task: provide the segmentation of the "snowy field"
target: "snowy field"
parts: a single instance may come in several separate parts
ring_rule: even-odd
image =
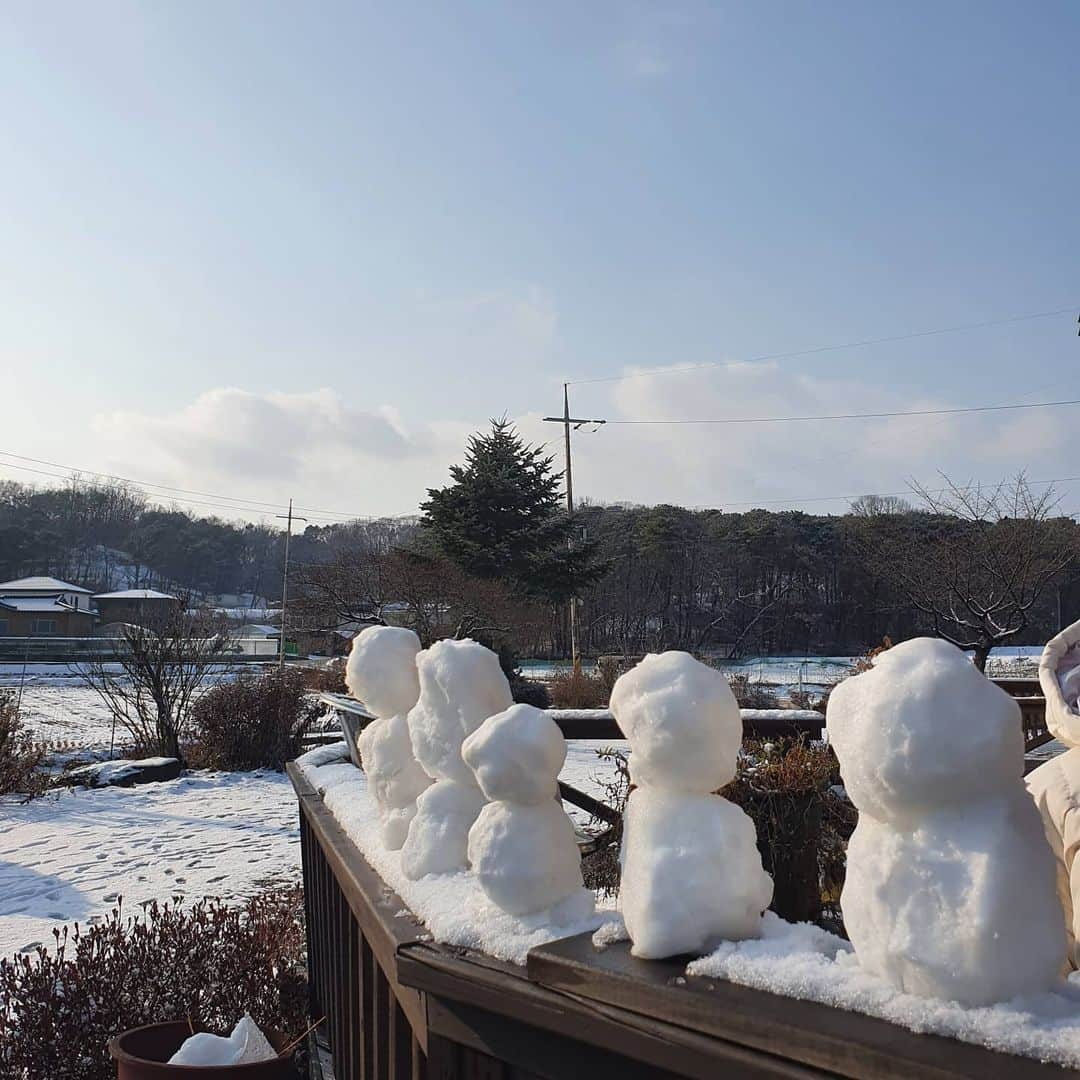
[[[193,899],[208,895],[238,900],[271,883],[299,879],[299,850],[296,803],[287,777],[270,772],[239,774],[196,772],[175,780],[128,789],[66,790],[22,806],[15,799],[0,799],[0,956],[52,942],[52,928],[65,922],[101,920],[121,895],[129,912],[143,901],[181,896]],[[51,675],[24,687],[22,720],[38,739],[55,747],[78,747],[92,757],[107,757],[112,727],[108,713],[92,689]],[[605,769],[594,752],[605,741],[571,743],[562,779],[599,799],[605,794],[598,778]],[[574,809],[574,819],[583,824],[589,816]]]
[[[729,675],[746,676],[750,682],[774,687],[781,695],[800,689],[820,692],[848,675],[859,657],[845,656],[753,656],[735,660],[714,662],[717,668]],[[1006,646],[993,651],[988,663],[990,674],[1001,676],[1035,676],[1042,646]],[[544,679],[570,667],[568,662],[533,660],[521,662],[522,673],[531,678]]]
[[[174,780],[126,789],[68,790],[21,805],[10,799],[0,800],[0,956],[32,948],[39,942],[52,945],[52,927],[77,920],[84,924],[103,918],[122,894],[126,910],[134,912],[143,901],[181,896],[193,899],[209,895],[236,898],[247,896],[268,884],[298,880],[300,860],[296,805],[289,780],[282,774],[198,772]]]

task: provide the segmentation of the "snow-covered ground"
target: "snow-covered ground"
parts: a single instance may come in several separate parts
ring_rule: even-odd
[[[107,753],[112,733],[112,724],[108,711],[97,693],[90,687],[83,685],[30,684],[23,688],[20,716],[22,723],[35,739],[52,747],[75,747],[93,754]],[[123,743],[126,733],[120,728],[116,732],[118,743]]]
[[[192,899],[210,895],[239,899],[270,883],[298,880],[300,855],[296,805],[290,783],[283,774],[197,772],[174,780],[126,789],[68,790],[21,805],[9,798],[0,800],[0,955],[31,948],[38,942],[52,945],[52,927],[77,920],[84,924],[104,916],[122,894],[126,910],[135,911],[140,902],[182,896]]]
[[[13,799],[0,799],[0,956],[42,943],[51,944],[53,926],[103,917],[121,894],[128,911],[144,900],[211,895],[233,898],[245,897],[267,882],[299,879],[299,852],[296,802],[286,776],[272,773],[235,774],[196,772],[177,779],[128,789],[66,790],[23,806]],[[92,689],[66,680],[63,685],[33,683],[23,689],[22,720],[37,738],[54,746],[79,747],[97,758],[107,755],[112,727],[107,711]],[[594,752],[604,741],[581,741],[570,744],[562,779],[599,799],[605,793],[599,779],[606,768]],[[589,816],[575,810],[574,818],[583,824]]]

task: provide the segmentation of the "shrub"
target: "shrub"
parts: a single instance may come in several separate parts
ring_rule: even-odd
[[[622,820],[614,826],[595,816],[589,824],[596,837],[593,849],[582,858],[582,872],[585,886],[596,891],[604,898],[618,895],[621,874],[620,855],[623,830]],[[603,790],[602,802],[624,816],[631,787],[627,752],[604,746],[596,751],[598,759],[613,764],[614,770],[596,778]]]
[[[28,1080],[105,1080],[116,1075],[107,1051],[107,1040],[117,1033],[148,1023],[188,1018],[219,1030],[230,1029],[246,1010],[260,1026],[297,1037],[306,1027],[306,989],[302,891],[295,887],[261,894],[239,908],[214,900],[199,901],[185,911],[181,902],[147,905],[141,918],[126,918],[118,906],[105,921],[87,929],[55,930],[56,948],[0,960],[0,1015],[6,1019],[0,1034],[0,1075]]]
[[[751,682],[747,675],[730,675],[727,679],[740,708],[759,709],[774,709],[779,707],[775,689],[765,684]]]
[[[18,717],[15,697],[9,692],[0,691],[0,794],[18,794],[24,796],[27,800],[43,793],[49,787],[49,776],[43,768],[46,752],[44,745],[35,743],[23,727]]]
[[[302,669],[286,667],[261,677],[244,675],[233,682],[219,684],[205,693],[194,709],[192,723],[194,742],[188,754],[189,761],[198,767],[238,771],[262,768],[282,769],[285,762],[298,756],[303,737],[321,713],[321,705],[306,693]]]
[[[813,921],[843,934],[837,903],[844,876],[847,842],[858,818],[849,801],[832,791],[837,768],[835,757],[827,747],[797,739],[778,739],[770,741],[747,740],[739,757],[736,779],[718,793],[741,807],[754,822],[763,868],[774,878],[772,909],[789,921]],[[596,819],[597,844],[582,860],[585,883],[605,896],[617,895],[619,887],[619,861],[622,833],[621,826],[610,828]],[[615,773],[602,782],[605,790],[602,801],[623,814],[631,788],[625,753],[607,748],[597,752],[601,758],[615,763]]]
[[[609,704],[611,688],[607,679],[599,672],[592,674],[582,670],[565,669],[557,672],[549,682],[551,701],[555,708],[606,708]]]
[[[836,858],[842,862],[848,834],[839,836],[840,821],[834,816],[832,803],[837,799],[830,790],[838,772],[836,760],[830,748],[801,739],[749,740],[743,746],[736,778],[720,794],[742,807],[754,822],[763,866],[774,878],[774,896],[770,907],[788,921],[821,921],[823,893],[837,873]]]
[[[345,681],[345,658],[338,657],[318,668],[302,668],[304,684],[308,690],[317,693],[332,693],[347,695],[348,691]]]

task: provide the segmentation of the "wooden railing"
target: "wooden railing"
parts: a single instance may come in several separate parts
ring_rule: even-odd
[[[982,1080],[1050,1080],[1075,1073],[932,1035],[919,1035],[875,1018],[745,988],[722,980],[685,977],[685,960],[638,961],[623,942],[596,952],[587,934],[533,948],[524,968],[436,943],[364,859],[295,764],[288,770],[299,800],[313,1019],[322,1018],[335,1080],[538,1080],[665,1077],[732,1078],[934,1078],[978,1077]]]

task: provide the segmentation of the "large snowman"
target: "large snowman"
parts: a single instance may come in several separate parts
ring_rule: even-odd
[[[567,901],[585,902],[591,910],[591,895],[584,891],[579,852],[573,828],[558,796],[558,775],[566,757],[566,745],[561,730],[545,712],[527,704],[518,704],[487,719],[463,744],[462,752],[488,802],[469,832],[468,859],[486,894],[499,908],[513,915],[526,915],[566,906]]]
[[[406,715],[418,700],[420,690],[416,664],[421,641],[412,630],[397,627],[373,626],[361,631],[354,639],[345,671],[346,686],[377,718],[362,731],[357,745],[380,816],[383,843],[390,850],[400,849],[405,841],[410,823],[416,812],[416,798],[433,782],[414,757]]]
[[[831,695],[827,715],[828,738],[837,755],[846,791],[859,811],[858,825],[848,845],[846,882],[840,899],[845,925],[861,965],[905,992],[978,1006],[1051,989],[1065,960],[1064,918],[1055,887],[1055,867],[1037,809],[1023,787],[1023,739],[1017,703],[984,677],[958,648],[938,639],[918,638],[893,647],[876,658],[872,669],[840,684]]]
[[[654,958],[707,951],[720,941],[756,937],[772,893],[772,881],[762,868],[753,822],[738,806],[713,793],[734,779],[742,733],[741,712],[724,676],[681,651],[649,656],[617,680],[611,696],[611,710],[630,744],[629,769],[635,788],[630,795],[624,821],[620,905],[635,957]]]
[[[468,833],[486,801],[471,769],[462,758],[462,743],[491,715],[507,710],[513,703],[509,685],[494,653],[472,640],[440,640],[415,658],[420,688],[419,698],[407,716],[412,748],[423,769],[436,780],[417,800],[417,810],[402,851],[402,869],[413,881],[426,875],[467,869]]]

